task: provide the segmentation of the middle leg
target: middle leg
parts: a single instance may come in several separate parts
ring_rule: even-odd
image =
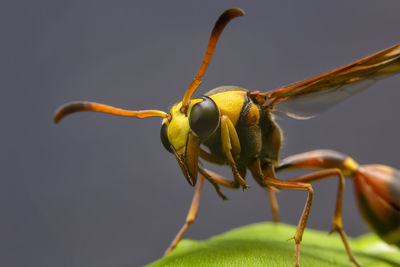
[[[300,253],[301,243],[304,232],[308,219],[312,203],[313,197],[313,190],[311,184],[307,183],[298,182],[292,181],[283,181],[275,178],[274,170],[272,165],[269,165],[269,169],[265,169],[261,170],[260,159],[256,159],[249,167],[255,179],[265,187],[271,187],[279,189],[302,190],[307,191],[308,195],[307,200],[297,226],[295,235],[290,239],[294,239],[295,243],[295,267],[299,267],[300,257]]]

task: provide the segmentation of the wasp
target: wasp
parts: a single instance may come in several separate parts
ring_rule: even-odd
[[[162,144],[176,159],[185,178],[191,186],[197,186],[186,220],[184,224],[166,251],[166,255],[173,250],[189,227],[196,219],[204,179],[212,184],[220,197],[226,199],[219,187],[245,190],[248,186],[244,177],[249,170],[257,183],[268,190],[275,221],[278,219],[278,207],[275,195],[275,190],[302,190],[307,192],[307,199],[293,238],[295,242],[294,266],[299,266],[301,241],[305,230],[313,199],[312,182],[332,177],[339,177],[339,186],[332,230],[340,234],[349,258],[356,266],[360,266],[351,252],[342,223],[342,194],[344,186],[344,175],[353,176],[356,183],[360,183],[357,195],[361,201],[361,209],[378,233],[387,225],[377,218],[384,213],[379,205],[374,205],[373,194],[367,190],[379,189],[376,195],[382,197],[383,202],[389,205],[398,220],[388,228],[392,230],[399,229],[399,173],[390,174],[391,167],[363,167],[343,156],[334,156],[329,152],[310,153],[280,161],[279,157],[283,133],[273,117],[278,111],[296,119],[310,119],[337,103],[370,86],[379,80],[400,72],[400,48],[399,44],[319,76],[266,92],[252,91],[235,86],[224,86],[214,89],[199,97],[191,97],[199,86],[210,62],[218,40],[225,27],[232,19],[244,15],[243,9],[231,8],[222,13],[213,28],[203,60],[195,77],[187,88],[182,100],[173,106],[168,113],[160,110],[127,110],[93,102],[74,102],[63,105],[56,112],[54,119],[56,123],[69,114],[81,111],[93,111],[140,118],[162,117],[160,136]],[[310,174],[289,180],[279,180],[275,172],[291,168],[303,168],[320,169]],[[233,179],[228,179],[204,167],[201,161],[229,166],[232,172]],[[373,177],[382,177],[374,182],[367,182],[368,187],[360,184]],[[320,162],[336,161],[337,164],[324,164]],[[389,240],[382,234],[384,240]]]

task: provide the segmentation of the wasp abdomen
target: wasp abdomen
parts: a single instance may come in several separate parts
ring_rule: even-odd
[[[361,212],[368,225],[386,242],[400,247],[400,172],[397,170],[387,166],[381,165],[364,165],[355,172],[354,179],[356,198]]]

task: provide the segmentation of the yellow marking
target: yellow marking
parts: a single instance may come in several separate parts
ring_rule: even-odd
[[[223,115],[222,117],[221,115],[221,136],[222,148],[225,155],[232,169],[232,172],[236,181],[240,183],[240,184],[243,188],[247,188],[248,187],[245,181],[240,175],[240,174],[237,169],[235,162],[232,155],[231,150],[233,151],[232,146],[230,128],[232,127],[234,131],[235,134],[236,132],[232,124],[227,116]]]
[[[234,90],[236,91],[226,91],[214,94],[209,96],[215,102],[218,107],[220,111],[220,115],[226,115],[235,126],[238,121],[246,96],[246,91]]]
[[[184,155],[189,130],[190,132],[189,119],[191,109],[193,106],[195,104],[202,101],[202,99],[192,99],[189,105],[188,116],[181,112],[182,102],[175,104],[170,110],[170,114],[171,114],[168,126],[168,139],[171,144],[175,149],[179,155]]]
[[[181,112],[182,102],[175,104],[170,110],[170,117],[168,127],[168,139],[179,155],[184,155],[188,134],[190,130],[189,119],[191,110],[194,104],[202,101],[202,99],[192,99],[189,104],[187,115]],[[231,123],[231,127],[227,127],[233,129],[237,122],[246,97],[246,91],[238,90],[234,90],[230,91],[226,91],[214,94],[209,96],[216,104],[220,112],[220,116],[225,115]],[[234,143],[234,151],[240,153],[240,143],[233,132],[230,137]]]
[[[233,124],[228,117],[224,120],[226,123],[228,128],[229,136],[232,147],[232,154],[235,155],[239,155],[241,151],[241,147],[239,139],[235,128]]]
[[[247,124],[252,125],[257,124],[259,123],[259,119],[260,115],[258,107],[256,105],[252,104],[252,105],[247,116]]]
[[[231,141],[229,135],[229,129],[228,124],[226,121],[229,119],[225,116],[221,116],[221,134],[222,148],[225,153],[228,154],[232,148]]]
[[[359,166],[352,158],[348,157],[344,160],[343,165],[346,169],[352,173],[353,173],[358,170]]]

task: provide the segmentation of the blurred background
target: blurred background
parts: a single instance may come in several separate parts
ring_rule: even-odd
[[[119,117],[97,113],[82,113],[68,117],[58,125],[52,123],[53,112],[63,103],[76,100],[89,100],[131,109],[159,109],[167,111],[176,102],[181,100],[186,89],[200,66],[212,26],[221,12],[230,7],[241,7],[247,14],[231,22],[221,37],[210,66],[197,93],[202,94],[219,85],[237,85],[252,90],[267,91],[283,85],[323,73],[400,42],[400,2],[396,0],[329,1],[109,1],[2,1],[0,5],[0,69],[1,115],[0,186],[0,265],[10,267],[33,266],[140,266],[160,258],[184,222],[194,191],[185,180],[174,158],[162,146],[159,138],[160,118],[139,119]],[[361,163],[380,163],[400,167],[398,153],[400,132],[399,119],[400,75],[383,81],[312,120],[298,121],[287,118],[278,121],[286,135],[281,157],[319,148],[328,148],[347,153]],[[248,175],[250,188],[244,192],[222,189],[230,201],[222,201],[209,183],[205,184],[197,220],[184,237],[195,239],[205,239],[236,227],[272,219],[267,195]],[[315,195],[308,228],[330,231],[338,179],[314,184]],[[352,182],[348,179],[344,202],[344,227],[351,237],[369,232],[355,205]],[[305,192],[284,191],[278,195],[281,222],[296,224],[306,200]],[[229,168],[215,167],[217,171],[231,178]],[[279,177],[285,180],[298,174],[292,171]]]

